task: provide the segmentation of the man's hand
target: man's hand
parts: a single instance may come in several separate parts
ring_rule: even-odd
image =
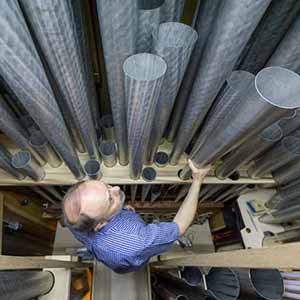
[[[125,205],[125,207],[124,208],[130,211],[131,211],[135,212],[135,208],[130,205]]]
[[[211,165],[206,166],[205,168],[201,168],[201,169],[197,167],[196,166],[192,161],[193,160],[189,159],[188,162],[190,168],[192,172],[193,179],[199,181],[203,181],[204,177],[207,175],[211,168]]]

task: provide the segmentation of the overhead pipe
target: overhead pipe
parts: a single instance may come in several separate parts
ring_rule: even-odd
[[[259,298],[270,300],[278,300],[282,299],[284,291],[283,279],[279,271],[275,269],[234,269],[234,270],[238,277],[241,285],[240,292],[240,299],[255,300]]]
[[[274,180],[276,184],[280,185],[284,185],[288,184],[293,181],[300,179],[300,160],[297,159],[290,162],[286,164],[278,169],[273,171],[272,174]]]
[[[161,12],[160,23],[171,22],[180,22],[182,18],[183,13],[186,1],[187,0],[165,0],[163,6],[162,4]]]
[[[226,191],[231,188],[231,186],[227,184],[226,185],[222,184],[216,184],[214,185],[208,185],[204,188],[203,192],[200,192],[199,198],[199,202],[201,203],[208,200],[215,200],[214,196],[215,197],[216,197],[221,194],[221,195]]]
[[[216,178],[223,179],[227,178],[240,168],[240,167],[249,163],[259,155],[265,152],[283,137],[283,132],[280,126],[276,123],[275,123],[265,129],[258,135],[246,141],[240,146],[229,153],[222,158],[222,164],[216,168],[215,172]]]
[[[152,203],[158,199],[161,195],[162,185],[152,185],[151,188],[151,201],[150,199],[151,203]]]
[[[90,179],[96,180],[100,180],[102,177],[101,166],[98,160],[92,159],[91,159],[87,161],[84,166],[84,169],[87,175]]]
[[[257,26],[246,46],[241,58],[238,68],[240,70],[244,70],[256,74],[263,68],[273,53],[277,49],[278,45],[286,33],[300,9],[300,3],[296,0],[289,0],[285,1],[272,1],[261,20]]]
[[[100,126],[104,135],[105,140],[113,142],[114,140],[115,142],[115,135],[114,128],[113,119],[112,115],[108,114],[104,115],[103,115],[100,120]]]
[[[149,184],[144,184],[142,187],[141,200],[142,202],[146,201],[148,195],[151,189],[151,185]]]
[[[81,45],[77,35],[75,21],[73,17],[72,10],[67,1],[59,1],[55,5],[50,1],[37,0],[27,1],[21,0],[21,7],[25,14],[36,39],[41,48],[42,54],[60,92],[63,97],[56,97],[63,113],[73,119],[73,124],[68,124],[70,128],[74,124],[76,129],[76,133],[81,137],[91,159],[98,159],[97,141],[95,127],[91,111],[89,98],[93,95],[88,91],[90,84],[85,73],[86,71],[81,49]],[[58,44],[57,40],[64,41]]]
[[[163,167],[164,167],[168,164],[169,160],[169,156],[166,152],[160,151],[155,154],[154,161],[155,165],[160,168]]]
[[[261,0],[256,1],[248,0],[233,0],[231,1],[222,1],[219,8],[209,37],[205,47],[197,73],[195,77],[192,89],[188,98],[188,102],[186,107],[174,142],[174,146],[171,155],[172,164],[176,164],[202,123],[214,100],[225,81],[232,70],[243,49],[271,1]]]
[[[8,300],[12,299],[19,300],[26,300],[40,297],[50,293],[54,286],[55,282],[55,278],[53,274],[49,271],[0,271],[0,279],[1,283],[0,288],[1,300]]]
[[[43,197],[45,200],[51,203],[56,206],[59,206],[60,203],[56,200],[49,196],[41,187],[35,186],[31,186],[30,188],[36,193]]]
[[[130,200],[133,202],[135,202],[137,192],[138,186],[139,185],[130,185],[130,194],[131,192]]]
[[[300,72],[300,63],[298,59],[300,52],[299,46],[300,40],[299,30],[300,24],[300,17],[298,12],[298,14],[291,25],[279,44],[267,63],[266,66],[279,66],[287,68],[294,71],[298,73]],[[298,8],[300,5],[298,1],[297,1]],[[299,13],[299,7],[298,9]]]
[[[164,0],[138,0],[138,29],[136,41],[136,53],[143,53],[150,52],[152,44],[152,32],[157,30],[159,26],[160,22],[161,8],[164,3]]]
[[[0,74],[15,93],[18,98],[35,122],[40,128],[51,144],[64,161],[76,178],[81,179],[83,175],[83,171],[78,158],[77,154],[74,149],[70,136],[66,128],[65,124],[39,57],[17,1],[13,0],[8,2],[4,1],[0,3],[0,16],[2,23],[6,30],[0,32]]]
[[[117,162],[117,151],[115,143],[111,142],[101,142],[99,146],[99,151],[101,155],[105,166],[110,168],[115,166]]]
[[[276,170],[292,161],[296,160],[300,160],[300,136],[295,135],[291,135],[282,139],[282,141],[265,153],[259,158],[255,162],[248,171],[249,176],[253,178],[262,177],[267,174],[275,170]]]
[[[152,126],[154,122],[156,105],[157,105],[162,86],[163,80],[167,69],[167,65],[163,59],[159,56],[147,53],[142,53],[131,56],[126,60],[123,67],[125,76],[125,87],[127,106],[127,116],[128,136],[130,163],[130,177],[133,179],[138,179],[141,174]]]
[[[214,202],[221,202],[230,195],[237,195],[241,192],[246,189],[252,185],[240,185],[234,184],[236,185],[232,185],[223,192],[217,196],[214,200]]]
[[[62,196],[61,192],[59,192],[55,186],[44,185],[42,188],[48,192],[48,193],[52,195],[57,199],[60,201],[63,201],[63,194]]]
[[[297,129],[299,129],[300,127],[300,110],[296,109],[298,110],[295,110],[294,115],[290,118],[284,118],[280,119],[278,123],[282,130],[284,136],[287,136]]]
[[[127,58],[135,53],[138,23],[137,0],[97,0],[97,7],[103,47],[106,71],[107,75],[109,91],[115,131],[118,148],[119,161],[121,165],[128,165],[128,147],[127,134],[126,115],[127,107],[125,98],[124,81],[123,66],[124,62]]]
[[[153,32],[153,38],[152,53],[158,55],[164,59],[167,64],[167,70],[165,74],[163,84],[156,108],[155,117],[155,121],[152,127],[147,151],[146,158],[146,164],[152,164],[154,160],[155,155],[167,126],[175,101],[175,99],[182,81],[188,63],[198,37],[197,32],[191,27],[181,23],[171,22],[160,24],[157,30]]]
[[[204,49],[213,26],[221,0],[201,0],[199,4],[199,8],[196,15],[194,29],[198,32],[198,37],[192,54],[178,93],[175,103],[167,129],[166,134],[168,142],[173,142],[178,129],[181,122],[185,107],[197,73]],[[165,4],[169,1],[166,0]]]
[[[182,185],[182,186],[178,192],[176,197],[174,201],[174,202],[178,202],[187,195],[188,192],[190,188],[190,184],[186,185]]]
[[[47,139],[43,134],[41,131],[35,130],[34,130],[31,135],[29,141],[30,145],[37,151],[43,160],[38,162],[43,166],[48,162],[51,167],[56,168],[62,165],[62,161],[55,151],[49,143]]]

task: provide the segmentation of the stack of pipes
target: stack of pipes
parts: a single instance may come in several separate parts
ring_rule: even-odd
[[[297,300],[300,299],[300,273],[296,272],[282,272],[281,274],[283,278],[284,282],[284,288],[285,290],[284,295],[285,299],[293,299]]]

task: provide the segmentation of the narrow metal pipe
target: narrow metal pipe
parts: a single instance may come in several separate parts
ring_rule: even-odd
[[[96,180],[100,180],[102,177],[101,167],[100,163],[97,160],[91,159],[87,161],[84,166],[84,169],[87,175],[90,179]]]
[[[247,164],[258,156],[265,152],[283,137],[283,133],[281,127],[276,123],[268,127],[256,136],[246,141],[240,146],[226,155],[222,159],[222,164],[215,169],[215,174],[219,179],[223,179],[227,178],[240,168],[242,166]]]
[[[171,156],[172,163],[176,164],[195,134],[205,117],[219,91],[233,68],[243,49],[271,1],[261,0],[256,1],[248,0],[232,0],[230,1],[222,1],[219,8],[208,40],[205,46],[197,74],[194,79],[193,85],[175,141]]]
[[[198,38],[196,43],[187,68],[176,99],[166,133],[167,139],[169,142],[173,142],[175,137],[177,133],[178,128],[181,122],[185,107],[187,103],[190,92],[192,88],[195,77],[197,73],[203,52],[214,23],[217,12],[218,7],[221,2],[220,0],[203,0],[199,2],[199,7],[195,21],[195,25],[194,27],[198,34]]]
[[[150,199],[151,203],[152,203],[158,199],[161,195],[162,185],[152,185],[151,188],[151,201]]]
[[[190,185],[183,185],[180,189],[178,193],[177,194],[176,198],[175,198],[174,202],[178,202],[187,195],[188,192],[190,188]]]
[[[117,151],[115,143],[111,142],[102,142],[99,147],[99,151],[101,155],[105,166],[110,168],[115,166],[117,162]]]
[[[154,161],[156,166],[162,168],[160,167],[164,167],[168,164],[169,160],[169,155],[165,152],[159,151],[161,152],[157,152],[155,155]]]
[[[91,87],[85,74],[86,70],[82,55],[82,49],[77,35],[75,22],[71,8],[67,1],[58,1],[55,6],[51,1],[36,0],[28,1],[21,0],[21,7],[26,16],[35,37],[38,43],[41,48],[42,54],[59,90],[60,90],[62,97],[56,97],[64,114],[72,118],[77,130],[76,133],[80,136],[91,159],[98,159],[97,141],[95,127],[91,111],[89,98],[92,94],[87,90]],[[64,41],[58,44],[57,40]],[[54,30],[55,34],[51,34]]]
[[[284,280],[284,284],[285,286],[288,285],[293,285],[300,286],[300,281],[298,280]],[[283,275],[282,276],[283,278]]]
[[[107,74],[110,98],[115,130],[116,138],[118,146],[118,151],[119,161],[121,165],[128,165],[128,145],[127,136],[126,113],[126,104],[124,86],[123,64],[126,58],[135,53],[137,29],[138,27],[137,0],[97,0],[97,7],[103,47],[104,52],[105,64]]]
[[[141,199],[142,202],[146,201],[148,195],[151,189],[151,185],[150,184],[146,184],[142,186],[142,190]]]
[[[74,149],[70,136],[66,128],[65,124],[39,57],[17,1],[13,0],[8,2],[3,0],[0,4],[0,18],[4,29],[0,33],[0,75],[14,92],[18,98],[57,152],[66,163],[66,164],[77,179],[81,179],[83,175],[83,171],[78,158],[77,154]]]
[[[1,283],[0,288],[1,300],[8,300],[12,299],[21,300],[34,299],[47,294],[51,291],[54,286],[55,282],[55,278],[53,274],[49,271],[17,271],[0,271],[0,279]]]
[[[29,142],[34,149],[38,152],[43,159],[43,161],[39,161],[40,165],[44,165],[48,162],[50,166],[54,168],[61,166],[62,162],[62,161],[51,146],[46,138],[42,133],[43,132],[39,131],[35,130],[36,131],[33,131],[30,137]]]
[[[284,118],[280,119],[278,123],[282,130],[284,136],[287,136],[297,129],[299,129],[300,127],[300,110],[296,109],[298,110],[295,110],[295,114],[290,118]]]
[[[131,198],[130,198],[133,203],[135,201],[138,187],[138,185],[130,185],[130,188]]]
[[[36,161],[32,159],[30,152],[26,151],[20,151],[18,152],[12,156],[12,165],[14,168],[19,169],[25,174],[31,178],[36,181],[42,181],[45,177],[45,173],[44,169],[42,169]]]
[[[158,55],[164,59],[167,64],[167,70],[164,79],[163,84],[156,108],[155,115],[155,121],[152,126],[145,163],[150,165],[153,163],[155,155],[167,126],[174,105],[175,99],[182,81],[188,63],[198,37],[197,32],[191,27],[184,24],[174,22],[162,23],[155,32],[153,30],[153,38],[152,53]]]
[[[298,293],[284,292],[284,298],[289,299],[299,300],[300,298],[300,294]]]
[[[59,192],[55,186],[52,186],[44,185],[42,188],[48,192],[48,193],[52,195],[56,198],[61,201],[63,201],[63,195]]]
[[[181,20],[185,5],[186,0],[165,0],[163,6],[162,4],[161,13],[160,23],[171,22],[180,22]]]
[[[288,184],[293,181],[300,179],[300,160],[296,159],[291,161],[280,168],[272,172],[273,179],[274,179],[276,183],[280,185],[284,185]]]
[[[30,187],[33,191],[43,197],[44,199],[53,204],[56,206],[60,205],[60,203],[59,202],[55,200],[51,197],[40,187],[36,186],[31,186],[33,187]]]
[[[208,200],[215,200],[220,194],[222,195],[231,188],[231,186],[227,184],[226,185],[222,184],[217,184],[213,185],[207,185],[205,189],[205,194],[199,197],[199,202],[201,203]]]
[[[156,55],[146,53],[142,53],[131,56],[126,60],[123,67],[125,75],[125,88],[127,104],[127,116],[128,136],[130,163],[130,177],[137,180],[141,174],[143,163],[147,149],[150,133],[154,120],[155,114],[155,110],[161,90],[162,85],[167,66],[164,60],[160,57]]]
[[[113,142],[114,140],[115,142],[115,135],[114,128],[113,119],[112,115],[106,114],[108,115],[103,115],[100,120],[100,125],[105,138],[105,140]]]

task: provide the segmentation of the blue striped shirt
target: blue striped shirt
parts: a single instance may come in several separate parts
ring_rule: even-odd
[[[81,232],[68,226],[77,239],[81,241],[94,255],[97,259],[117,273],[123,273],[135,271],[145,265],[153,255],[157,255],[168,250],[171,246],[173,242],[179,238],[179,226],[174,222],[163,222],[156,224],[146,224],[143,219],[136,213],[122,208],[121,212],[111,219],[103,228],[96,232]]]

